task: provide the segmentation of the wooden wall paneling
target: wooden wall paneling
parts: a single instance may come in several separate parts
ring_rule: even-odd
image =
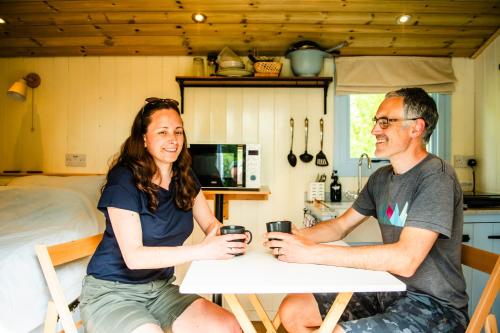
[[[86,78],[83,82],[82,88],[84,100],[83,102],[84,106],[83,124],[84,132],[83,138],[84,142],[84,149],[81,151],[87,155],[87,165],[86,170],[94,172],[99,172],[103,161],[99,159],[98,148],[102,143],[99,134],[99,94],[100,94],[98,82],[99,74],[99,57],[88,57],[84,64]]]
[[[242,92],[243,96],[242,101],[242,129],[241,127],[243,143],[259,143],[259,126],[261,126],[259,118],[259,109],[258,111],[259,103],[259,88],[244,88]]]
[[[240,88],[227,88],[228,91],[226,95],[226,136],[227,142],[238,143],[243,143],[242,131],[243,125],[243,90]]]
[[[100,163],[100,171],[104,172],[108,172],[108,164],[111,160],[112,156],[117,153],[120,145],[121,137],[117,137],[116,130],[117,126],[116,122],[121,116],[118,111],[123,102],[118,100],[115,95],[115,90],[118,89],[117,80],[118,69],[115,63],[115,57],[99,57],[99,67],[97,80],[97,84],[99,89],[98,112],[98,120],[100,145],[96,149]],[[120,85],[125,84],[127,78],[119,78]],[[132,71],[135,67],[131,66]]]
[[[290,214],[290,205],[289,198],[293,190],[291,186],[292,178],[296,176],[296,167],[291,167],[288,162],[287,158],[290,148],[291,137],[289,124],[291,115],[290,111],[291,107],[290,94],[295,90],[291,88],[276,88],[274,96],[274,131],[273,135],[274,149],[274,156],[272,156],[272,160],[274,167],[271,174],[266,176],[273,180],[273,187],[269,186],[272,192],[270,199],[272,199],[273,207],[272,213],[269,217],[273,220],[285,219],[289,219],[297,223]],[[294,119],[295,123],[294,152],[298,159],[297,150],[298,137],[297,134],[297,119]]]
[[[135,65],[136,61],[133,57],[114,57],[116,69],[115,76],[115,98],[112,104],[108,106],[113,110],[115,115],[114,119],[115,123],[115,135],[114,140],[115,150],[117,153],[125,140],[130,134],[131,126],[136,115],[144,104],[144,96],[138,96],[132,86],[143,86],[147,89],[155,84],[149,81],[149,77],[148,64],[149,58],[144,59],[144,61],[137,60],[138,66]],[[161,82],[161,78],[157,76],[152,78],[152,82]],[[116,84],[123,79],[123,84]]]
[[[67,147],[67,136],[73,134],[68,132],[68,121],[67,112],[69,105],[69,88],[69,58],[65,57],[59,57],[54,59],[53,72],[50,78],[46,78],[53,81],[55,86],[57,86],[50,104],[56,115],[51,121],[52,129],[50,133],[50,148],[52,151],[51,155],[52,157],[51,164],[54,169],[49,170],[56,172],[62,172],[66,171],[65,162],[65,153],[68,152]]]
[[[67,135],[66,139],[67,147],[67,153],[84,153],[84,112],[84,84],[85,80],[89,79],[86,74],[86,70],[84,66],[85,58],[69,58],[69,64],[68,85],[69,91],[67,107],[65,111],[68,120],[67,127]],[[72,168],[76,170],[79,168]]]
[[[275,188],[279,187],[274,178],[275,170],[276,143],[275,130],[275,94],[276,88],[269,89],[260,89],[258,97],[258,117],[259,121],[258,132],[258,142],[261,146],[261,181],[263,185],[267,185],[271,188]],[[266,231],[265,226],[265,222],[269,220],[276,208],[274,198],[272,194],[267,201],[263,201],[255,202],[259,210],[258,220],[251,224],[257,234],[261,235]],[[255,239],[262,242],[260,236]]]
[[[191,135],[193,143],[210,143],[212,138],[210,137],[211,129],[211,124],[210,120],[211,116],[209,107],[211,102],[211,88],[189,88],[185,90],[185,96],[189,94],[193,96],[193,107],[189,109],[186,108],[186,112],[195,112],[196,117],[192,125],[192,130],[193,134]]]
[[[58,86],[54,81],[54,58],[38,58],[36,61],[36,73],[40,75],[41,79],[41,83],[39,87],[35,89],[35,109],[37,117],[39,120],[35,127],[35,132],[39,133],[35,137],[38,141],[33,140],[35,144],[34,148],[39,141],[40,147],[33,152],[33,165],[30,166],[30,170],[46,170],[53,169],[53,162],[56,157],[55,152],[52,147],[52,143],[54,139],[52,119],[56,118],[58,114],[56,110],[52,106],[52,100],[56,98]]]
[[[6,106],[6,98],[9,97],[5,94],[0,94],[0,156],[3,158],[0,158],[0,171],[4,170],[5,166],[5,158],[7,154],[8,149],[6,145],[6,140],[5,136],[6,128],[8,125],[9,119],[7,115],[8,110]],[[0,76],[7,77],[7,63],[3,60],[0,64]],[[4,80],[3,82],[0,82],[0,87],[1,91],[6,91],[10,88],[8,80]]]
[[[26,117],[32,117],[28,113],[30,110],[26,101],[20,101],[8,98],[6,103],[9,117],[11,119],[10,126],[6,129],[7,141],[9,146],[15,148],[10,157],[10,169],[21,170],[24,164],[25,150],[25,142],[29,129]],[[27,74],[24,69],[26,59],[13,59],[9,65],[10,77],[12,77],[9,84],[11,84]],[[29,96],[27,96],[27,101],[29,102]]]
[[[227,136],[226,131],[227,127],[226,118],[226,89],[222,88],[216,89],[211,89],[210,99],[209,104],[206,108],[210,110],[210,137],[212,142],[217,143],[222,143],[226,142],[226,138]]]
[[[500,100],[499,96],[500,86],[500,76],[499,74],[500,56],[498,48],[500,41],[498,37],[496,43],[490,45],[492,46],[484,55],[484,84],[483,88],[484,96],[483,113],[484,111],[486,121],[483,128],[480,128],[479,131],[483,131],[488,137],[484,142],[487,148],[483,157],[484,169],[484,177],[488,180],[485,189],[490,192],[500,191],[500,179],[499,175],[500,169],[500,164],[498,164],[500,153],[499,144],[491,144],[494,142],[500,142],[500,136],[498,132],[500,116]]]
[[[467,78],[474,77],[474,68],[472,59],[462,58],[452,58],[452,64],[457,81],[455,84],[455,90],[451,97],[451,103],[453,110],[451,117],[451,133],[460,133],[460,135],[455,135],[451,141],[451,152],[450,156],[457,155],[475,155],[475,143],[474,132],[475,114],[474,97],[474,82]],[[472,176],[470,168],[455,168],[457,175],[462,182],[472,182]],[[471,186],[465,190],[472,190]]]
[[[180,92],[179,87],[175,79],[179,68],[178,61],[178,57],[172,57],[162,56],[162,63],[162,93],[160,97],[167,98],[171,98],[177,100],[180,104]]]

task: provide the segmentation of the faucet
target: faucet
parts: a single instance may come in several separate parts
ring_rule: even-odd
[[[359,158],[357,163],[358,167],[358,187],[356,192],[351,191],[347,191],[345,192],[346,196],[346,198],[354,200],[358,197],[362,187],[362,176],[361,178],[362,170],[362,163],[364,158],[366,158],[367,162],[367,166],[370,170],[371,168],[371,160],[369,156],[365,153],[363,153]]]
[[[362,185],[362,179],[361,175],[363,158],[366,157],[368,170],[369,169],[371,169],[371,160],[369,156],[365,153],[362,153],[358,161],[358,185],[357,194],[359,195]]]

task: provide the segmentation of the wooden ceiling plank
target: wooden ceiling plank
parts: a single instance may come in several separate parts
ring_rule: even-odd
[[[287,34],[326,33],[331,34],[346,34],[353,36],[369,34],[376,35],[435,37],[457,37],[489,37],[496,29],[480,27],[432,27],[410,26],[406,27],[394,26],[356,25],[318,25],[284,24],[280,25],[272,24],[222,24],[206,25],[188,24],[182,25],[170,24],[87,24],[85,25],[51,25],[39,26],[35,29],[28,26],[0,26],[0,31],[4,36],[13,38],[60,37],[99,36],[180,36],[184,35],[191,36],[235,37],[243,38],[247,35],[259,35],[265,38],[267,33],[277,37]]]
[[[242,23],[255,24],[306,24],[389,25],[397,26],[395,22],[400,13],[349,13],[315,12],[298,12],[289,14],[280,12],[253,13],[249,12],[237,13],[213,12],[205,13],[208,17],[206,25],[215,24],[238,24]],[[9,26],[26,25],[42,25],[61,24],[68,25],[73,24],[77,25],[84,24],[155,24],[159,23],[176,24],[193,24],[190,12],[109,12],[83,13],[60,13],[56,14],[36,13],[15,14],[3,15]],[[492,14],[475,15],[476,14],[421,14],[415,15],[412,21],[419,26],[492,26],[496,27],[500,25],[500,16]]]
[[[45,47],[41,48],[19,47],[6,49],[0,47],[0,57],[18,57],[31,56],[40,57],[49,56],[53,57],[60,56],[105,56],[128,55],[188,55],[185,49],[173,46],[163,47],[116,47],[112,48],[99,46],[91,46],[83,48],[75,46],[68,46],[66,47]],[[432,53],[436,56],[446,56],[467,57],[471,55],[474,50],[468,49],[442,48],[443,49],[419,48],[398,48],[400,49],[382,47],[376,48],[353,48],[343,50],[342,54],[345,56],[391,56],[395,55],[404,56],[428,56]],[[193,55],[205,55],[212,50],[209,49],[199,51],[201,53],[193,53]],[[276,54],[276,50],[270,48],[265,51],[269,54]]]
[[[221,11],[237,13],[244,11],[253,11],[257,12],[268,11],[282,11],[285,7],[287,12],[310,11],[320,8],[325,11],[344,12],[365,12],[420,13],[457,13],[496,14],[500,13],[500,9],[497,2],[491,1],[467,1],[435,0],[431,1],[409,0],[404,1],[392,0],[380,1],[374,0],[360,1],[356,0],[336,1],[327,0],[293,1],[273,1],[269,0],[257,2],[248,1],[222,0],[205,1],[207,0],[193,1],[180,0],[179,3],[172,1],[140,0],[121,0],[109,1],[87,0],[74,0],[70,1],[40,1],[0,2],[0,13],[25,13],[48,12],[79,12],[83,10],[91,12],[109,11]]]
[[[471,56],[471,58],[475,59],[476,58],[494,41],[495,41],[498,36],[500,36],[500,28],[499,28],[474,52]]]

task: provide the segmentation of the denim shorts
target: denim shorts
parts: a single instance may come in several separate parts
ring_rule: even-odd
[[[346,333],[352,332],[361,333],[367,332],[372,333],[402,332],[407,333],[437,332],[458,333],[465,332],[468,321],[467,309],[459,310],[442,304],[428,295],[410,292],[379,292],[377,293],[354,293],[339,321],[338,325],[342,327]],[[322,317],[324,319],[337,294],[314,294]]]
[[[200,297],[199,295],[180,294],[177,286],[171,283],[175,280],[175,276],[168,280],[158,280],[142,284],[130,284],[113,281],[101,280],[89,275],[84,278],[82,292],[80,299],[80,310],[86,333],[128,333],[140,326],[149,323],[158,324],[165,332],[170,332],[173,323],[187,307]]]

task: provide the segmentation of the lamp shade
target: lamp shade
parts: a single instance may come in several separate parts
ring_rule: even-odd
[[[7,94],[13,98],[19,100],[24,101],[26,98],[27,84],[26,80],[23,78],[18,80],[8,89]]]

